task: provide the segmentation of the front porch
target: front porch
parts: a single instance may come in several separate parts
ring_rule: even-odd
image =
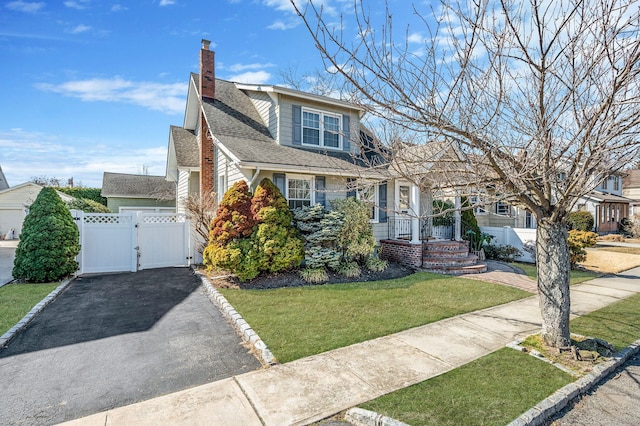
[[[486,271],[486,265],[479,262],[478,255],[470,252],[470,244],[474,234],[467,233],[458,213],[451,224],[434,226],[431,218],[424,219],[391,217],[388,221],[388,238],[380,241],[381,245],[380,257],[386,259],[415,268],[443,274],[456,275],[479,273]],[[461,239],[463,234],[467,239]]]

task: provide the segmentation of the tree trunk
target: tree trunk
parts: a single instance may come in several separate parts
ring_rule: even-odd
[[[553,347],[563,347],[570,345],[570,332],[569,327],[570,305],[569,279],[570,269],[570,257],[568,243],[568,229],[566,223],[552,223],[546,218],[539,221],[537,231],[536,254],[538,277],[539,303],[542,316],[542,339],[549,345]]]

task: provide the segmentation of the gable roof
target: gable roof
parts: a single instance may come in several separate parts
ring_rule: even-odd
[[[241,166],[254,167],[276,166],[284,171],[287,167],[324,172],[332,171],[347,175],[372,172],[350,153],[327,150],[318,150],[280,145],[274,140],[255,107],[247,95],[232,82],[216,79],[216,100],[204,99],[203,108],[209,128],[215,138]]]
[[[594,200],[598,202],[615,203],[621,203],[623,204],[632,202],[634,200],[628,199],[630,198],[622,197],[617,195],[609,194],[598,191],[592,191],[584,196],[584,198]]]
[[[101,194],[104,197],[150,198],[161,198],[166,199],[172,197],[171,199],[175,199],[175,184],[166,180],[164,176],[155,176],[104,172]]]
[[[177,167],[199,168],[199,152],[197,138],[193,132],[177,126],[170,126],[171,134],[173,141],[176,159]]]
[[[9,188],[8,181],[7,183],[6,178],[2,170],[1,165],[0,168],[0,191],[5,189]]]
[[[0,190],[0,198],[7,197],[6,193],[7,194],[14,193],[24,193],[21,195],[28,195],[34,197],[26,201],[33,202],[41,190],[42,190],[43,186],[36,184],[32,182],[25,182],[20,184]],[[56,192],[65,203],[74,200],[74,197],[56,190]]]

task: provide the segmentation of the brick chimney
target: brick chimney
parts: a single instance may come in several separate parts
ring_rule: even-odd
[[[214,191],[215,170],[213,137],[208,128],[206,119],[203,111],[201,111],[200,147],[200,191],[201,197],[212,194]],[[202,47],[200,53],[200,79],[199,92],[202,100],[207,99],[212,102],[215,97],[215,85],[214,52],[209,50],[210,41],[202,38]]]
[[[210,44],[209,40],[202,39],[202,47],[200,53],[200,93],[203,98],[215,99],[215,80],[214,57],[215,53],[209,49]]]

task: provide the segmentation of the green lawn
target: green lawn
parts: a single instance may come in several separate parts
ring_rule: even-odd
[[[371,401],[360,406],[413,425],[505,425],[573,379],[560,370],[523,353],[505,348],[450,372],[405,389],[400,390]],[[603,339],[621,349],[640,338],[640,293],[571,321],[571,332]]]
[[[5,333],[27,314],[30,310],[59,285],[59,283],[50,283],[46,284],[11,284],[3,286],[0,290],[0,336]]]
[[[386,415],[414,426],[427,425],[505,425],[549,395],[573,380],[572,376],[547,363],[538,360],[524,353],[505,348],[437,377],[376,399],[359,407]]]
[[[421,272],[400,279],[365,283],[339,284],[263,290],[222,289],[221,292],[260,336],[280,362],[287,362],[318,353],[383,336],[450,317],[530,296],[527,292],[505,286],[443,275]]]
[[[597,277],[596,273],[590,271],[586,271],[572,270],[570,273],[570,284],[572,285],[580,283]],[[528,263],[515,262],[510,264],[523,270],[528,277],[534,280],[537,280],[537,274],[536,265]]]

